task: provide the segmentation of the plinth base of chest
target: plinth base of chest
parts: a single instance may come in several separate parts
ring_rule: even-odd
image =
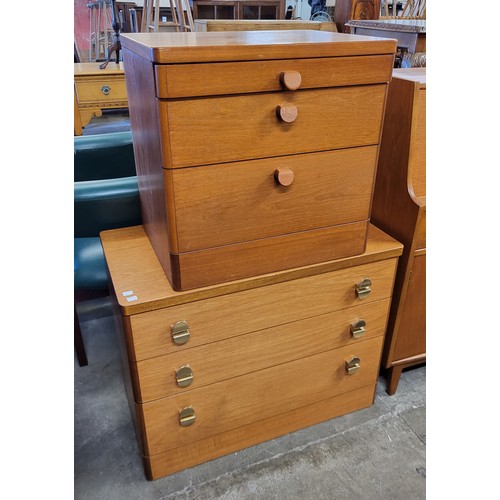
[[[183,291],[251,277],[278,271],[359,255],[366,250],[366,238],[369,221],[362,221],[332,227],[246,242],[203,250],[176,254],[171,254],[166,249],[154,244],[156,239],[150,236],[157,256],[174,290]]]

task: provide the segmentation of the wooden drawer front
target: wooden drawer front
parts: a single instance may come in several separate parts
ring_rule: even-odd
[[[243,95],[228,97],[200,98],[166,101],[159,101],[159,107],[163,154],[163,167],[173,168],[318,151],[349,147],[378,144],[383,113],[386,84],[375,85],[304,91]],[[277,106],[296,106],[297,118],[291,124],[277,118]]]
[[[384,336],[390,299],[378,301],[274,327],[208,344],[202,346],[148,359],[137,363],[141,398],[139,402],[145,402],[176,394],[279,364],[347,345],[354,344],[379,336]],[[192,371],[193,381],[188,387],[180,387],[176,381],[176,371],[187,364]],[[361,319],[367,323],[363,337],[354,338],[350,327]]]
[[[121,101],[127,101],[127,96],[125,80],[123,76],[119,76],[115,77],[109,77],[105,79],[93,80],[87,79],[84,81],[76,82],[76,88],[79,104]],[[106,92],[108,88],[110,92]]]
[[[282,413],[343,393],[361,388],[376,383],[383,337],[376,338],[262,370],[173,396],[161,399],[142,405],[146,440],[146,454],[152,455],[171,449],[263,419]],[[179,410],[190,406],[195,410],[196,420],[194,424],[188,427],[182,427],[179,422]],[[352,375],[347,374],[346,365],[354,356],[360,359],[360,370]]]
[[[397,258],[378,262],[258,288],[131,316],[131,343],[135,350],[135,360],[137,361],[248,333],[270,327],[388,298],[391,296],[395,269]],[[189,326],[190,336],[188,342],[182,345],[176,345],[172,340],[171,326],[181,320],[186,320]],[[370,278],[372,282],[372,292],[363,299],[358,298],[355,292],[355,285],[365,278]]]
[[[300,89],[320,88],[340,86],[359,85],[390,82],[393,62],[393,55],[375,55],[370,56],[284,60],[214,63],[163,65],[155,65],[156,75],[157,96],[161,98],[174,98],[194,96],[206,96],[287,90],[280,82],[280,73],[293,71],[300,73],[301,78]]]
[[[325,421],[339,416],[371,406],[373,402],[375,388],[373,384],[351,392],[345,393],[262,420],[213,436],[159,454],[144,457],[147,469],[146,473],[149,479],[155,479],[213,459],[263,442]]]
[[[169,216],[176,219],[178,241],[172,244],[173,251],[182,252],[196,250],[313,229],[369,219],[369,214],[377,154],[376,145],[367,147],[259,160],[183,169],[165,170],[166,183],[171,182],[175,198],[170,206],[175,208]],[[293,183],[286,187],[279,184],[273,175],[277,169],[292,169],[294,176]]]

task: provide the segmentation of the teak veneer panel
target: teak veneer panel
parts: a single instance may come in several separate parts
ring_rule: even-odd
[[[159,115],[162,138],[163,168],[174,168],[326,150],[349,147],[379,144],[385,102],[386,84],[275,93],[268,93],[222,97],[199,98],[159,101]],[[279,120],[276,112],[277,106],[295,105],[299,113],[294,123],[287,123]]]
[[[371,406],[373,402],[375,391],[375,385],[371,384],[365,387],[289,411],[273,417],[256,421],[249,424],[214,436],[210,436],[195,442],[152,456],[143,456],[144,463],[148,479],[153,480],[161,477],[242,449],[325,421],[345,414]]]
[[[283,324],[354,306],[363,303],[371,303],[391,296],[396,263],[395,259],[391,259],[355,267],[303,278],[298,281],[288,281],[270,286],[243,291],[222,296],[135,315],[130,318],[132,330],[135,360],[141,360],[248,333],[275,325]],[[171,325],[183,319],[188,322],[191,335],[189,341],[183,345],[174,344],[171,337]],[[373,284],[371,293],[364,299],[357,298],[354,286],[365,278],[370,278]]]
[[[194,349],[187,349],[167,355],[154,357],[137,363],[139,386],[137,392],[140,396],[137,402],[145,402],[191,390],[224,380],[335,348],[358,343],[365,340],[384,335],[390,303],[390,297],[379,301],[329,313],[319,316],[277,326],[203,345]],[[193,372],[193,382],[187,387],[178,387],[175,377],[176,370],[185,365],[189,365]],[[366,334],[359,338],[353,338],[349,326],[362,318],[366,323]]]
[[[321,274],[364,264],[372,263],[400,256],[403,248],[401,244],[373,225],[369,225],[368,237],[365,252],[360,255],[316,264],[222,284],[213,285],[195,290],[180,292],[174,291],[164,273],[142,225],[101,232],[101,239],[112,282],[115,288],[122,315],[126,316],[195,301],[278,283],[294,279]],[[133,291],[136,300],[130,301],[122,292]]]
[[[264,419],[340,394],[362,388],[369,384],[375,384],[378,373],[383,337],[377,337],[359,343],[286,363],[173,396],[146,403],[141,405],[146,432],[146,455],[152,455],[192,443],[210,435],[216,435],[248,424],[258,419]],[[196,413],[196,422],[188,427],[179,426],[179,409],[192,405]],[[361,359],[361,368],[353,375],[347,375],[345,363],[355,356]]]
[[[214,165],[209,168],[190,168],[165,171],[166,190],[172,192],[169,217],[176,219],[176,234],[171,235],[170,251],[184,252],[247,241],[348,223],[354,221],[366,221],[369,217],[377,155],[377,146],[366,147],[242,162]],[[285,187],[276,182],[274,175],[275,171],[284,168],[292,169],[295,177],[291,185]]]
[[[300,89],[304,89],[382,83],[390,82],[392,74],[391,67],[394,55],[375,55],[352,57],[293,59],[277,61],[252,61],[238,62],[162,65],[155,65],[157,93],[158,98],[175,98],[195,96],[204,96],[259,92],[280,91],[285,89],[278,78],[283,71],[298,71],[301,76]]]
[[[404,251],[399,261],[382,362],[383,366],[388,369],[388,394],[394,394],[403,367],[425,361],[425,293],[426,211],[425,175],[426,97],[426,68],[411,68],[395,70],[389,89],[373,199],[371,219],[373,223],[403,243]]]

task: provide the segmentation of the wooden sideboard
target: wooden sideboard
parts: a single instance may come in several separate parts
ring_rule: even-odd
[[[274,20],[284,19],[285,15],[285,0],[193,0],[193,15],[194,19],[239,19],[254,20],[265,19]]]
[[[109,63],[105,69],[99,69],[100,62],[92,62],[88,63],[74,63],[74,135],[82,135],[82,128],[86,126],[94,116],[98,117],[102,115],[102,109],[113,109],[128,108],[128,103],[123,63]]]
[[[239,19],[235,20],[219,19],[197,19],[194,21],[195,31],[200,32],[225,31],[245,31],[268,30],[302,30],[307,29],[323,31],[329,31],[336,32],[337,30],[335,23],[318,21],[304,20],[247,20]]]
[[[124,370],[126,391],[147,478],[152,480],[259,443],[372,405],[379,373],[381,353],[397,263],[403,246],[374,226],[370,226],[366,251],[358,256],[183,292],[173,291],[141,225],[100,233],[108,268]]]
[[[387,370],[387,393],[395,394],[401,373],[404,368],[425,362],[426,356],[426,68],[421,68],[395,69],[389,89],[372,209],[372,222],[404,244],[404,251],[399,264],[382,363]]]

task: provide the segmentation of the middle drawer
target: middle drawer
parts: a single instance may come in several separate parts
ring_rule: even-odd
[[[133,315],[130,318],[130,324],[127,330],[132,359],[137,361],[174,352],[267,328],[355,306],[360,304],[373,302],[391,297],[397,259],[389,259],[383,261],[361,265],[349,268],[230,294]],[[187,328],[187,342],[178,345],[173,337],[173,325],[185,320]],[[355,285],[368,277],[372,283],[371,290],[365,298],[358,297]]]
[[[385,99],[386,84],[332,88],[289,92],[274,92],[223,97],[159,100],[159,117],[162,139],[162,162],[164,168],[175,168],[302,153],[368,145],[375,145],[379,143]]]
[[[390,298],[379,301],[321,315],[231,338],[170,354],[152,358],[136,363],[138,376],[137,403],[146,402],[200,387],[272,366],[376,337],[384,335],[390,302]]]
[[[168,202],[168,218],[171,222],[170,239],[170,251],[175,253],[197,250],[303,231],[368,220],[370,216],[370,208],[377,154],[377,146],[369,146],[332,151],[200,167],[164,170],[165,189],[170,195]]]

